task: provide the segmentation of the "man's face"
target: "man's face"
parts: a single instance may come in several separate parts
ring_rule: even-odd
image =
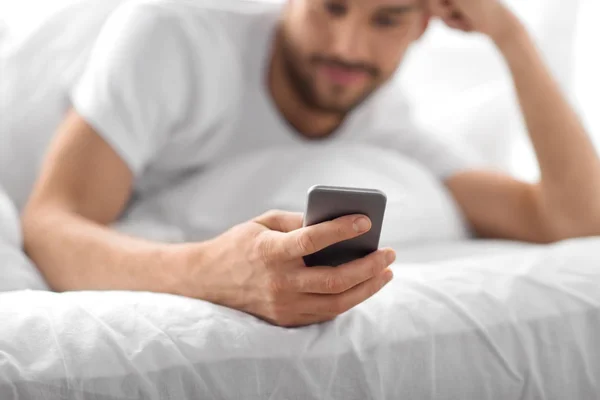
[[[344,114],[350,111],[364,100],[377,88],[393,76],[409,45],[424,32],[429,17],[420,0],[289,0],[283,23],[281,42],[285,69],[292,86],[307,106],[319,112]]]

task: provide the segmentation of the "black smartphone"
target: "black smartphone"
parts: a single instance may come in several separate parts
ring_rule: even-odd
[[[303,257],[307,266],[338,266],[366,256],[378,249],[387,201],[387,197],[382,191],[373,189],[316,185],[309,189],[304,217],[304,226],[309,226],[336,219],[343,216],[357,214],[364,215],[370,218],[372,226],[370,231],[358,237],[335,244],[316,253]]]

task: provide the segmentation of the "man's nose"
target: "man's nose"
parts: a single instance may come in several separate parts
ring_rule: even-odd
[[[366,34],[362,32],[358,21],[353,21],[349,19],[347,20],[338,22],[333,28],[333,36],[332,51],[335,56],[341,59],[354,61],[367,59],[368,55],[368,47],[366,41]]]

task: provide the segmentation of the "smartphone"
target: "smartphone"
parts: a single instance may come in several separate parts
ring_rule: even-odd
[[[330,266],[335,267],[366,256],[378,249],[387,201],[387,196],[381,190],[317,185],[309,188],[303,225],[310,226],[335,219],[343,216],[357,214],[364,215],[370,218],[372,227],[370,231],[358,237],[335,244],[316,253],[304,257],[304,261],[307,266]]]

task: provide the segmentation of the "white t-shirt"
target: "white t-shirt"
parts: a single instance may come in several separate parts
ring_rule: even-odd
[[[278,112],[269,94],[266,84],[267,69],[276,26],[283,5],[261,1],[234,0],[137,0],[125,4],[111,16],[98,38],[83,76],[71,93],[73,106],[115,150],[129,166],[135,177],[135,201],[142,201],[147,194],[165,187],[180,178],[218,164],[223,164],[253,152],[273,148],[296,148],[324,143],[330,145],[363,143],[395,150],[416,160],[441,179],[472,165],[469,155],[412,126],[404,99],[391,84],[382,88],[352,113],[334,135],[320,142],[309,141],[294,131]]]

